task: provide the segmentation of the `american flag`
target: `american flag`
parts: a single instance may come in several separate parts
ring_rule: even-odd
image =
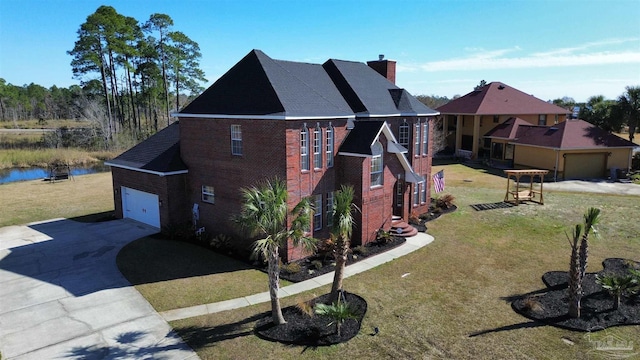
[[[445,185],[444,170],[441,170],[432,176],[436,193],[438,193],[444,191]]]

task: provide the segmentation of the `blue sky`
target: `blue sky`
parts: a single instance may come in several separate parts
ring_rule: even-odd
[[[535,1],[460,0],[440,1],[400,0],[390,1],[366,0],[349,1],[283,0],[246,1],[132,0],[127,1],[59,0],[0,0],[0,77],[15,85],[34,83],[49,87],[54,85],[67,87],[79,83],[72,75],[68,50],[73,48],[79,26],[101,5],[111,5],[121,14],[145,21],[154,13],[165,13],[174,20],[174,30],[182,31],[199,44],[202,52],[201,66],[211,84],[252,49],[259,49],[275,59],[321,63],[331,58],[364,62],[377,59],[379,53],[398,62],[397,85],[415,94],[451,96],[469,92],[481,80],[500,81],[545,100],[569,96],[584,102],[589,96],[601,94],[614,99],[625,91],[625,86],[640,86],[640,0],[595,1],[589,0]]]

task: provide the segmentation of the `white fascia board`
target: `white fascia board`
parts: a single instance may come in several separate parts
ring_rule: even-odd
[[[196,114],[176,113],[175,117],[182,118],[180,117],[189,118],[204,118],[227,119],[248,119],[271,120],[313,120],[336,119],[355,119],[355,115],[348,115],[326,116],[298,116],[276,115],[237,115],[215,114]]]
[[[346,152],[338,152],[338,155],[348,156],[357,157],[364,157],[362,158],[372,157],[372,155],[362,154]]]
[[[117,164],[116,164],[109,162],[105,162],[104,165],[107,165],[113,167],[129,170],[139,172],[152,174],[157,175],[162,177],[167,176],[175,175],[184,174],[188,173],[188,170],[184,170],[169,172],[161,172],[143,169]]]

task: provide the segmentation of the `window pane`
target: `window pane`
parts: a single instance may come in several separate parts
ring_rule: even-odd
[[[300,137],[300,143],[301,165],[301,170],[309,170],[309,150],[308,135],[308,131],[306,127],[301,130]]]
[[[314,230],[318,230],[322,228],[322,196],[321,194],[319,195],[315,195],[314,202],[314,209],[315,207],[314,216]]]
[[[329,192],[327,193],[326,202],[326,208],[327,224],[329,227],[333,226],[333,192]]]
[[[203,185],[202,188],[202,200],[203,202],[212,203],[213,205],[215,197],[214,192],[214,188],[213,186],[209,186]]]
[[[322,158],[321,154],[322,138],[322,132],[320,128],[316,127],[314,131],[314,141],[313,145],[314,157],[314,169],[318,169],[322,168]]]
[[[417,183],[414,183],[413,186],[413,205],[415,206],[419,205],[419,185],[421,184]]]
[[[429,129],[429,125],[428,121],[423,124],[423,140],[422,153],[423,155],[427,155],[428,153],[428,143]]]
[[[333,161],[334,139],[334,134],[333,129],[330,124],[326,131],[326,151],[327,163],[327,167],[332,167],[333,165]]]
[[[405,123],[404,123],[400,125],[399,130],[399,144],[405,147],[408,147],[409,143],[409,125]]]
[[[231,125],[231,150],[233,155],[242,155],[242,136],[241,129],[240,125]]]

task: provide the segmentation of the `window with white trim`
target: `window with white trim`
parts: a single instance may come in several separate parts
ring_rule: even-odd
[[[231,149],[232,155],[242,155],[243,153],[242,138],[241,125],[231,125]]]
[[[321,211],[322,207],[322,194],[319,194],[314,196],[314,217],[313,215],[314,230],[318,230],[322,229],[322,214],[323,212]]]
[[[427,184],[425,179],[425,182],[422,183],[420,194],[420,200],[421,204],[425,204],[427,199]],[[425,174],[424,173],[424,178],[427,179],[427,175]]]
[[[370,187],[378,186],[383,184],[383,161],[382,157],[383,153],[383,147],[379,141],[373,145],[373,155],[371,159],[371,170],[370,172],[371,176]]]
[[[215,196],[214,187],[212,186],[202,185],[202,201],[208,203],[214,204],[215,202]]]
[[[428,153],[428,147],[429,127],[429,121],[427,120],[423,125],[422,144],[422,155],[427,155]]]
[[[326,130],[326,147],[327,167],[329,168],[333,167],[334,161],[334,154],[333,156],[334,148],[334,129],[333,127],[330,123]]]
[[[399,125],[399,134],[398,138],[399,144],[406,148],[408,148],[409,142],[409,126],[406,122],[406,118],[403,123]]]
[[[333,213],[334,199],[333,201],[334,192],[327,192],[326,199],[326,209],[327,225],[330,229],[333,225]]]
[[[305,123],[300,133],[300,149],[301,171],[307,171],[310,169],[309,160],[309,133]]]
[[[322,169],[322,131],[318,123],[314,131],[313,147],[314,165],[314,169]]]
[[[421,125],[419,119],[418,119],[415,124],[415,132],[414,137],[415,135],[414,148],[414,155],[417,156],[420,154],[420,127]]]
[[[413,186],[413,204],[414,206],[418,206],[419,204],[419,191],[420,183],[414,183]]]

